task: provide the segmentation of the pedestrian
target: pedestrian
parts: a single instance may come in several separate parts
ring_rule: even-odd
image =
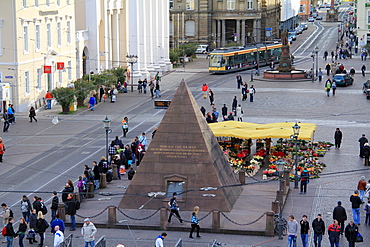
[[[300,223],[300,233],[302,242],[302,246],[304,247],[308,247],[308,239],[310,231],[309,221],[308,223],[307,219],[307,215],[303,215],[301,220]]]
[[[355,72],[355,69],[352,67],[351,66],[350,72],[350,76],[354,76]]]
[[[65,227],[64,221],[61,218],[60,220],[60,215],[58,214],[56,214],[55,218],[51,223],[50,225],[52,233],[53,233],[57,232],[55,231],[55,227],[58,226],[60,231],[64,233]]]
[[[345,208],[342,206],[342,202],[340,201],[338,201],[336,206],[333,211],[333,219],[338,221],[338,225],[339,224],[341,229],[340,234],[343,235],[344,228],[344,224],[347,219],[347,216]]]
[[[77,184],[78,192],[78,193],[80,196],[80,200],[82,201],[85,197],[87,190],[86,180],[81,176],[79,176]]]
[[[322,81],[323,73],[321,69],[322,68],[319,68],[318,75],[319,82],[321,82]]]
[[[103,97],[105,93],[104,90],[103,86],[101,85],[99,88],[99,94],[100,98],[99,96],[99,102],[101,102],[101,100]]]
[[[147,92],[147,91],[146,89],[148,84],[147,81],[146,77],[143,81],[143,84],[142,85],[144,94],[148,93]]]
[[[300,186],[300,190],[299,194],[306,194],[307,190],[307,185],[309,182],[309,173],[307,169],[304,169],[301,173],[300,179],[301,183]]]
[[[36,214],[38,214],[38,212],[42,210],[42,206],[40,200],[39,202],[39,197],[35,195],[33,198],[33,204],[32,202],[33,209],[36,209]]]
[[[334,97],[336,92],[337,87],[336,83],[333,81],[331,86],[332,90],[332,93]]]
[[[143,82],[140,78],[138,81],[138,93],[142,93],[143,91],[142,90],[143,86]]]
[[[13,227],[14,219],[13,217],[9,217],[8,220],[7,224],[5,224],[6,230],[5,236],[7,245],[7,247],[11,247],[13,246],[13,242],[14,238],[17,238],[17,234],[15,232]],[[3,243],[5,242],[4,240]]]
[[[250,102],[254,102],[254,96],[256,92],[255,87],[254,89],[254,85],[251,85],[250,89],[249,90],[250,98]]]
[[[28,227],[28,225],[25,219],[24,218],[20,218],[19,223],[19,225],[17,233],[16,233],[19,237],[19,245],[20,247],[24,247],[23,240],[27,231]]]
[[[212,90],[210,88],[208,91],[210,103],[210,105],[212,105],[214,101],[214,94]]]
[[[189,237],[191,239],[193,239],[193,237],[192,235],[195,229],[196,229],[197,234],[196,236],[197,238],[201,238],[201,236],[199,234],[200,229],[198,220],[199,206],[195,206],[192,214],[191,223],[191,229]]]
[[[228,117],[227,116],[228,120],[234,121],[234,117],[232,112],[231,111]]]
[[[30,213],[31,215],[32,206],[30,202],[30,201],[26,195],[24,195],[22,196],[21,205],[21,209],[22,215],[26,222],[28,223],[29,221]]]
[[[47,109],[51,109],[52,104],[52,100],[53,96],[52,95],[48,90],[45,96],[45,98],[47,102]]]
[[[234,114],[235,117],[236,115],[237,101],[237,96],[234,96],[234,98],[232,104],[232,110]]]
[[[152,99],[154,97],[154,93],[155,85],[153,81],[154,80],[150,80],[149,85],[151,96]]]
[[[287,247],[296,247],[296,244],[298,232],[298,222],[295,220],[293,215],[290,215],[287,223],[287,227],[288,243]]]
[[[242,117],[243,119],[243,111],[241,106],[240,103],[236,109],[236,113],[237,121],[241,121],[241,122],[243,121]]]
[[[237,87],[239,90],[242,84],[242,78],[240,74],[237,74],[236,78],[237,82]]]
[[[203,98],[206,99],[207,98],[208,86],[205,82],[202,86]]]
[[[342,133],[340,129],[338,128],[337,127],[334,135],[335,145],[335,149],[340,149],[341,144],[342,140]]]
[[[96,99],[93,94],[90,96],[89,103],[89,107],[91,111],[94,111],[94,106],[96,103]]]
[[[325,68],[327,72],[327,76],[331,75],[330,74],[331,68],[330,63],[327,63],[325,67]]]
[[[159,76],[159,72],[157,72],[155,76],[155,79],[158,84],[161,80],[161,77]]]
[[[154,139],[156,132],[157,134],[158,127],[154,127],[152,134],[152,139]]]
[[[370,226],[370,199],[368,199],[368,201],[364,208],[364,209],[366,213],[365,221],[365,225],[366,225]]]
[[[54,247],[59,247],[59,246],[64,240],[64,233],[61,231],[59,226],[55,226],[53,229],[55,233],[54,234]]]
[[[352,206],[352,210],[353,220],[356,225],[360,225],[360,207],[362,203],[361,199],[360,199],[358,190],[356,190],[353,192],[355,193],[350,196],[350,201]]]
[[[73,198],[73,194],[69,193],[67,199],[67,209],[66,214],[70,215],[70,218],[71,226],[69,230],[71,231],[75,231],[76,227],[76,222],[75,218],[76,212],[79,208],[79,204],[81,204]]]
[[[144,149],[146,149],[148,145],[148,143],[145,132],[143,132],[139,138],[140,139],[138,139],[141,144],[142,144]]]
[[[334,51],[331,51],[331,55],[332,59],[331,59],[333,62],[335,55]]]
[[[203,105],[202,107],[201,105],[200,111],[201,111],[203,116],[205,117],[206,110]]]
[[[168,204],[171,208],[170,214],[168,219],[168,223],[171,224],[171,219],[174,213],[176,215],[180,222],[181,223],[183,222],[181,217],[179,213],[179,207],[177,203],[177,193],[175,192],[174,191],[173,196],[169,202],[168,203]]]
[[[364,135],[363,133],[361,139],[360,137],[358,141],[360,144],[360,152],[359,156],[362,158],[364,158],[363,150],[365,142],[366,143],[368,143],[368,139],[365,137],[365,133]]]
[[[94,241],[95,239],[95,235],[97,231],[96,227],[95,226],[90,220],[91,219],[87,218],[84,221],[84,223],[81,229],[81,236],[83,236],[85,244],[85,247],[88,247],[89,244],[92,247],[96,246],[95,245]]]
[[[92,168],[94,175],[94,179],[93,177],[94,183],[94,189],[97,190],[99,189],[100,175],[100,169],[97,163],[97,161],[93,161],[93,170]]]
[[[366,67],[363,63],[361,68],[362,76],[365,76]]]
[[[133,168],[134,167],[130,167],[128,173],[127,171],[128,179],[128,180],[132,180],[135,174],[135,172]]]
[[[36,239],[36,235],[35,233],[36,229],[37,217],[36,209],[33,209],[31,215],[30,213],[29,224],[29,229],[30,227],[29,235],[32,235],[32,238],[28,238],[30,244],[38,242]]]
[[[331,78],[328,78],[325,85],[325,90],[328,97],[329,97],[331,89],[331,85],[332,83],[330,79]]]
[[[7,112],[8,110],[9,122],[10,124],[14,124],[15,122],[15,113],[13,108],[11,104],[9,104],[8,107]]]
[[[123,137],[126,137],[126,135],[128,132],[129,126],[129,122],[128,117],[124,117],[122,121],[122,125]]]
[[[156,94],[155,98],[161,97],[160,90],[159,80],[157,80],[155,86],[155,94]]]
[[[5,152],[5,146],[1,137],[0,138],[0,162],[3,162],[3,156]]]
[[[358,182],[357,190],[358,190],[360,194],[359,195],[360,198],[362,203],[364,203],[364,195],[366,188],[367,185],[365,180],[365,176],[361,176],[360,180]]]
[[[358,230],[358,228],[356,224],[353,223],[355,222],[351,220],[347,226],[346,225],[345,232],[345,236],[349,244],[349,247],[355,247],[355,241],[357,236]]]
[[[13,217],[13,215],[12,211],[8,208],[6,203],[2,203],[1,205],[3,212],[4,213],[0,215],[1,218],[3,218],[3,225],[6,226],[8,224],[10,216],[11,217]],[[2,242],[5,243],[5,241]]]
[[[42,247],[43,247],[46,229],[50,226],[49,225],[45,219],[43,213],[40,211],[39,210],[36,225],[36,233],[38,233],[40,237],[40,244],[37,246]]]
[[[334,220],[334,223],[329,225],[328,230],[328,232],[330,244],[331,247],[339,247],[340,236],[341,232],[341,228],[338,224],[338,221],[336,220]]]
[[[10,120],[8,113],[8,112],[6,109],[3,114],[3,119],[4,123],[3,128],[3,132],[8,132],[8,130],[10,125],[9,118]]]
[[[365,143],[363,149],[363,154],[365,159],[364,160],[364,164],[365,166],[369,166],[370,149],[369,143]]]
[[[222,108],[222,114],[223,118],[225,115],[226,117],[228,113],[228,109],[225,103],[224,106]]]
[[[35,119],[36,113],[35,109],[32,105],[29,111],[29,114],[30,122],[32,122],[32,120],[35,120],[36,123],[37,121],[36,117]]]
[[[316,219],[313,220],[312,225],[313,230],[314,234],[314,243],[315,247],[321,247],[322,238],[325,233],[325,224],[322,218],[321,214],[318,214]]]
[[[52,204],[50,208],[51,210],[51,223],[56,217],[56,216],[58,208],[59,200],[57,194],[57,193],[55,190],[52,194],[53,198],[52,200]]]
[[[247,97],[247,92],[248,88],[246,82],[242,87],[242,101],[246,101]]]
[[[162,234],[158,236],[155,243],[155,247],[164,247],[163,240],[167,237],[167,233],[165,232],[164,232]]]

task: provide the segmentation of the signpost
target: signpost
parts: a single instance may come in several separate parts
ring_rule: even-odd
[[[170,100],[156,100],[155,99],[154,104],[155,109],[166,109],[170,106],[171,102]]]

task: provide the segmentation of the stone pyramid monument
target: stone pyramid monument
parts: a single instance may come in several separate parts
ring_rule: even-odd
[[[118,207],[131,209],[138,208],[143,204],[145,209],[156,209],[167,204],[174,191],[178,193],[178,203],[181,210],[193,210],[194,206],[199,206],[203,212],[217,209],[230,212],[242,191],[242,186],[227,187],[219,188],[224,186],[240,184],[221,149],[216,139],[200,111],[199,107],[184,80],[182,80],[162,121],[159,126],[156,134],[138,168],[136,173]],[[148,197],[142,196],[154,192],[165,192],[165,197],[158,196],[152,200]],[[200,188],[218,188],[217,190],[200,190]]]

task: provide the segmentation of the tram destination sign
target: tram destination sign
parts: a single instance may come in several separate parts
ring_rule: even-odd
[[[171,102],[171,100],[156,100],[155,99],[154,104],[155,109],[166,109],[170,106]]]

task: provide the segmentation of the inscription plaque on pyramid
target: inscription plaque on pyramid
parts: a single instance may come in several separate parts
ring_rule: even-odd
[[[146,195],[151,192],[164,192],[170,197],[173,191],[179,192],[178,201],[181,210],[191,210],[197,205],[204,211],[216,209],[224,211],[230,211],[237,200],[242,190],[241,186],[226,187],[230,185],[236,185],[240,183],[229,164],[216,139],[200,111],[199,107],[184,80],[183,79],[173,98],[170,106],[167,110],[149,147],[136,173],[119,205],[120,208],[138,208],[145,203],[145,209],[157,209],[167,203],[170,198],[162,199],[153,199],[148,202],[148,198],[140,195]],[[216,190],[203,191],[199,189],[209,187],[220,188]]]

